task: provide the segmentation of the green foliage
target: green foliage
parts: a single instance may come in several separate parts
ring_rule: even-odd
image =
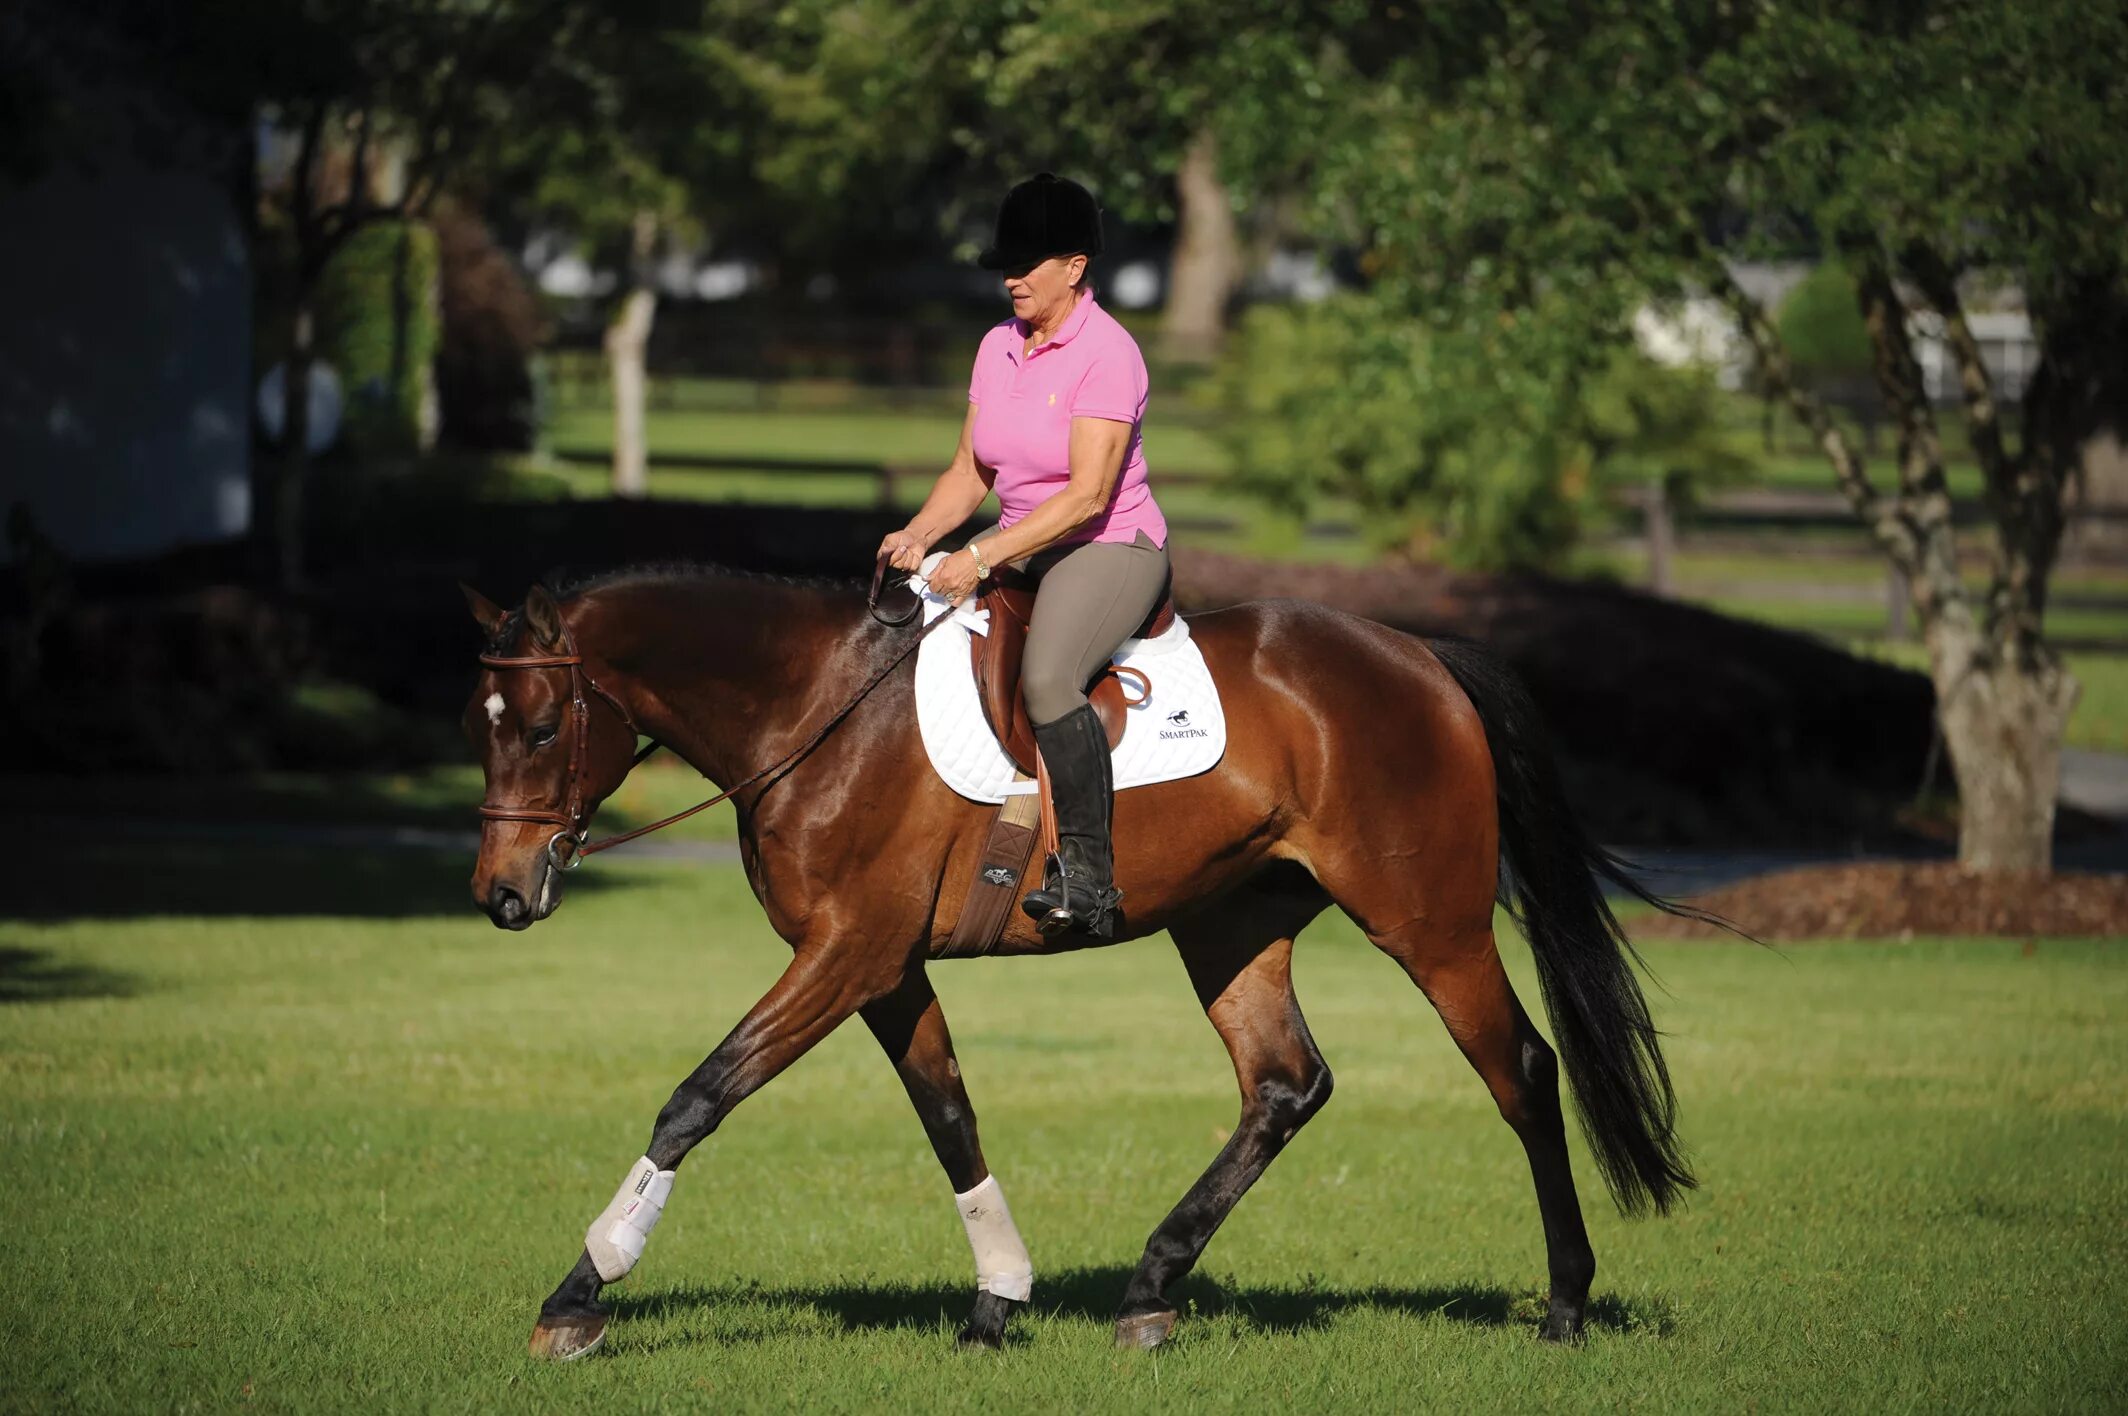
[[[1897,302],[1875,336],[1889,354],[1921,315],[1956,316],[1959,283],[2020,285],[2041,341],[2042,367],[2027,386],[2020,445],[1981,442],[1995,487],[1992,592],[1975,603],[1951,585],[1923,626],[1932,638],[1970,622],[2014,663],[2043,662],[2040,624],[2063,498],[2089,436],[2128,427],[2128,171],[2117,134],[2128,130],[2128,93],[2118,57],[2128,50],[2128,8],[2071,1],[1923,0],[1893,5],[1796,6],[1711,0],[1540,0],[1518,5],[1450,2],[1402,8],[1395,31],[1333,37],[1313,53],[1305,83],[1282,71],[1258,81],[1267,93],[1321,92],[1313,121],[1263,127],[1248,146],[1266,174],[1305,170],[1316,230],[1357,247],[1383,310],[1459,333],[1475,358],[1568,391],[1624,339],[1636,303],[1711,291],[1740,306],[1725,266],[1743,256],[1826,251],[1876,277]],[[1887,521],[1881,544],[1910,565],[1945,563],[1948,531],[1928,526],[1922,551]],[[1978,400],[1968,417],[1991,432],[2000,421]]]
[[[1347,498],[1361,509],[1377,544],[1439,554],[1451,562],[1478,567],[1543,566],[1555,560],[1605,508],[1604,492],[1618,482],[1659,476],[1681,482],[1736,472],[1743,465],[1722,436],[1718,391],[1705,373],[1663,369],[1629,348],[1609,350],[1593,369],[1547,367],[1496,357],[1500,343],[1398,317],[1365,296],[1347,295],[1311,306],[1261,307],[1249,313],[1223,364],[1219,385],[1238,485],[1286,511],[1303,512],[1323,498]]]
[[[457,204],[442,204],[431,219],[439,250],[442,341],[435,369],[442,440],[461,450],[522,451],[533,446],[540,423],[542,390],[537,350],[546,334],[538,302],[511,255],[498,247],[477,217]]]
[[[315,300],[318,352],[339,374],[345,400],[344,437],[353,452],[362,457],[402,457],[420,450],[433,429],[433,365],[443,339],[437,301],[438,255],[436,238],[426,225],[410,222],[380,222],[363,227],[344,243],[324,270]]]
[[[1137,221],[1176,218],[1173,181],[1184,151],[1199,132],[1214,132],[1236,171],[1256,166],[1252,186],[1264,191],[1298,175],[1286,165],[1269,171],[1259,134],[1305,116],[1310,58],[1333,23],[1354,21],[1358,8],[1342,1],[1300,9],[1268,0],[1052,0],[1023,8],[1001,34],[985,97],[1011,121],[991,139],[1001,155],[1027,165],[1077,169],[1087,175],[1107,207]],[[1293,90],[1275,82],[1281,75],[1298,79]],[[1070,95],[1059,110],[1056,95]]]
[[[1283,164],[1306,163],[1321,225],[1365,244],[1395,288],[1418,306],[1519,308],[1536,289],[1677,288],[1704,270],[1710,232],[1723,231],[1730,252],[1795,252],[1860,242],[1896,255],[1924,241],[1955,267],[1997,268],[2050,290],[2061,273],[2119,275],[2128,240],[2128,172],[2113,136],[2128,126],[2128,86],[2118,83],[2117,57],[2128,45],[2128,11],[2067,0],[2012,6],[1977,0],[1814,9],[1697,0],[1544,0],[1511,8],[1482,2],[1409,8],[1394,32],[1337,37],[1315,52],[1307,74],[1267,73],[1260,85],[1324,93],[1314,121],[1260,136]]]
[[[1579,410],[1581,436],[1587,441],[1603,483],[1663,481],[1673,497],[1688,500],[1698,491],[1742,480],[1756,471],[1756,460],[1739,452],[1728,434],[1723,393],[1711,371],[1695,367],[1672,368],[1661,365],[1631,349],[1618,349],[1584,391]]]
[[[744,0],[711,0],[698,54],[705,98],[717,107],[716,167],[755,210],[736,218],[773,231],[779,252],[865,265],[885,249],[936,250],[942,235],[967,237],[967,255],[1006,183],[1045,167],[1085,179],[1112,213],[1139,222],[1174,218],[1173,176],[1192,137],[1211,127],[1235,167],[1300,180],[1286,153],[1264,135],[1285,130],[1324,97],[1306,71],[1333,24],[1353,22],[1364,9],[1348,0],[1299,10],[1267,0],[1045,0],[1001,5],[985,0],[797,0],[770,8]]]
[[[1859,309],[1853,275],[1836,261],[1826,261],[1818,266],[1790,292],[1778,311],[1777,324],[1781,340],[1796,370],[1806,378],[1851,378],[1869,373],[1872,361],[1870,339]]]

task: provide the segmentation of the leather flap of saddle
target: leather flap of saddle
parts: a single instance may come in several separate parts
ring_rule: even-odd
[[[971,635],[971,657],[977,689],[987,723],[1009,759],[1023,774],[1034,775],[1036,750],[1032,723],[1020,692],[1021,665],[1035,597],[1032,589],[1000,583],[984,591],[979,604],[989,610],[988,634]],[[1104,669],[1088,693],[1112,750],[1124,735],[1127,706],[1122,684],[1112,672]]]

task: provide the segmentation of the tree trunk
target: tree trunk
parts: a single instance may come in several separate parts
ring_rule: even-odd
[[[656,240],[656,216],[640,211],[635,218],[631,262],[631,287],[614,322],[607,329],[604,341],[615,412],[612,481],[615,496],[640,499],[648,494],[645,419],[647,396],[647,345],[654,322],[657,301],[649,267]]]
[[[1207,363],[1217,356],[1224,335],[1227,303],[1238,283],[1242,266],[1241,244],[1227,190],[1219,178],[1215,137],[1209,128],[1197,134],[1187,151],[1177,177],[1179,216],[1162,330],[1162,351],[1172,360]]]
[[[2074,501],[2069,511],[2068,546],[2074,554],[2115,558],[2128,550],[2128,441],[2111,428],[2098,430],[2082,447],[2079,469],[2074,482]]]
[[[619,315],[604,337],[615,415],[612,473],[613,490],[617,496],[639,498],[647,495],[647,451],[644,427],[647,390],[646,348],[655,313],[656,295],[650,288],[636,288],[627,295]]]
[[[1668,476],[1659,474],[1649,480],[1644,503],[1644,522],[1647,553],[1647,587],[1651,594],[1667,597],[1674,593],[1673,557],[1675,536]]]
[[[1969,435],[1991,483],[1991,505],[2008,558],[2036,568],[2021,580],[1998,568],[1987,615],[1979,615],[1959,576],[1941,446],[1907,331],[1907,314],[1887,266],[1865,246],[1857,294],[1871,339],[1879,388],[1899,432],[1896,491],[1883,492],[1865,475],[1863,461],[1831,419],[1824,402],[1796,384],[1777,335],[1761,308],[1740,291],[1723,267],[1716,267],[1714,287],[1737,313],[1770,381],[1819,440],[1850,503],[1904,577],[1928,648],[1939,722],[1961,797],[1960,863],[1975,871],[2049,870],[2062,741],[2078,688],[2037,636],[2037,617],[2053,547],[2045,526],[2025,527],[1999,488],[2015,480],[2002,450],[1992,391],[1948,279],[1931,280],[1931,301],[1944,316],[1965,382]]]
[[[270,506],[264,519],[272,581],[284,590],[297,589],[305,573],[303,500],[309,465],[309,382],[314,362],[314,323],[308,290],[298,292],[294,304],[289,351],[284,363],[282,445]]]
[[[1955,650],[1934,652],[1938,714],[1961,799],[1959,863],[1976,871],[2050,871],[2063,736],[2079,691],[2074,677],[2056,663],[2028,667],[2007,659],[1989,663]]]
[[[1911,579],[1899,564],[1892,562],[1888,564],[1886,590],[1887,598],[1886,639],[1894,643],[1902,643],[1911,639],[1912,593]]]

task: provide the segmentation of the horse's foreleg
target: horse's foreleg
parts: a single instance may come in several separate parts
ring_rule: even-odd
[[[973,1310],[958,1339],[966,1346],[1001,1347],[1008,1318],[1030,1298],[1032,1264],[1001,1193],[982,1156],[973,1109],[968,1099],[940,1004],[920,963],[912,966],[899,988],[866,1007],[861,1014],[897,1070],[950,1183],[975,1256],[979,1285]]]
[[[1312,909],[1296,921],[1252,898],[1170,929],[1200,1000],[1231,1055],[1243,1098],[1241,1117],[1225,1147],[1182,1200],[1152,1233],[1120,1307],[1115,1340],[1122,1346],[1153,1347],[1165,1340],[1177,1319],[1165,1290],[1194,1267],[1215,1231],[1275,1157],[1330,1097],[1332,1074],[1315,1047],[1292,990],[1290,972],[1292,939]]]
[[[574,1267],[544,1304],[530,1344],[533,1355],[565,1359],[586,1355],[603,1339],[607,1314],[596,1302],[603,1285],[617,1281],[632,1268],[657,1221],[682,1158],[715,1130],[729,1112],[884,990],[858,985],[847,959],[815,951],[798,955],[773,987],[674,1093],[660,1114],[644,1157],[632,1167],[614,1198],[587,1231],[585,1248]]]

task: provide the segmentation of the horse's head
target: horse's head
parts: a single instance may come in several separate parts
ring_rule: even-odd
[[[480,757],[486,783],[480,849],[471,884],[474,901],[501,928],[522,929],[547,916],[559,905],[563,872],[575,864],[594,809],[628,774],[636,736],[623,708],[593,676],[597,669],[580,661],[580,648],[554,599],[544,587],[534,587],[518,612],[506,612],[469,587],[460,587],[488,639],[480,674],[464,714],[463,729]]]

